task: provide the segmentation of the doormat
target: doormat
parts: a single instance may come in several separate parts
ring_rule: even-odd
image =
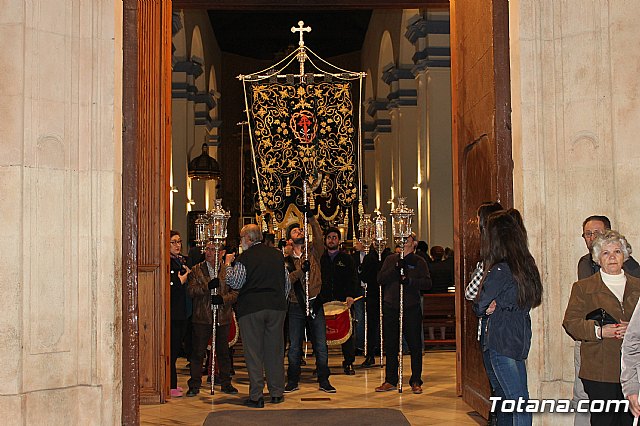
[[[358,408],[352,409],[342,408],[334,409],[279,409],[223,410],[210,413],[204,421],[203,426],[217,426],[221,425],[230,426],[263,426],[267,424],[320,424],[324,426],[338,425],[342,426],[395,425],[411,425],[400,410],[385,408]]]

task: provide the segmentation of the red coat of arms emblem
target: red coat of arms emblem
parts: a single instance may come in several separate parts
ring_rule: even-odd
[[[307,110],[301,110],[303,111],[296,112],[291,116],[290,125],[297,140],[303,144],[311,144],[315,138],[317,130],[317,123],[315,115],[311,112]]]

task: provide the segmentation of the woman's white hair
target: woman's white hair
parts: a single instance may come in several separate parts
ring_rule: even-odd
[[[619,244],[624,256],[624,261],[628,260],[632,252],[632,247],[626,240],[625,236],[614,230],[606,230],[603,234],[598,236],[594,241],[592,249],[592,259],[598,264],[600,264],[599,258],[604,246],[613,243]]]

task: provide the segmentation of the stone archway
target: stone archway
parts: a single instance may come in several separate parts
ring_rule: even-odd
[[[170,134],[170,91],[171,1],[123,0],[124,45],[123,50],[123,192],[122,301],[123,305],[122,424],[139,424],[139,406],[146,378],[140,377],[140,347],[147,344],[156,345],[157,353],[151,351],[151,362],[159,379],[150,383],[152,397],[161,396],[166,383],[162,378],[168,354],[164,353],[165,346],[162,320],[166,306],[167,255],[164,242],[168,227],[168,206]],[[460,14],[462,0],[451,0],[453,113],[455,248],[457,261],[456,286],[460,290],[468,273],[477,244],[467,220],[474,205],[474,189],[484,188],[486,196],[501,199],[504,205],[512,205],[512,179],[508,41],[508,0],[494,0],[472,5],[464,4],[465,15]],[[232,3],[222,0],[180,0],[172,2],[178,7],[253,9],[296,9],[301,6],[294,0],[279,1],[237,0]],[[481,384],[464,387],[470,377],[461,357],[467,352],[463,347],[458,349],[458,391],[473,408],[486,414],[486,397]],[[371,8],[418,8],[433,4],[448,4],[445,0],[400,1],[386,0],[333,0],[332,5],[346,9]],[[459,342],[468,337],[472,325],[463,320],[469,316],[461,299],[457,305]],[[464,177],[488,164],[488,172],[468,186]],[[477,161],[470,161],[469,153],[479,146],[485,147]],[[465,49],[463,42],[477,44],[481,49]],[[483,86],[474,83],[485,78]],[[155,333],[156,339],[144,340]],[[142,321],[145,314],[152,320]],[[474,26],[478,21],[485,25]]]

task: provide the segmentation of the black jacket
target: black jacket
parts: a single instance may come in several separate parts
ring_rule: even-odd
[[[360,262],[360,252],[355,252],[352,256],[358,274],[359,286],[361,281],[367,284],[367,297],[370,298],[378,295],[379,291],[379,285],[377,281],[377,274],[382,263],[378,261],[378,253],[374,250],[370,250]]]
[[[178,275],[186,262],[186,258],[180,254],[178,257],[171,256],[170,261],[170,310],[171,320],[186,320],[191,314],[191,305],[186,293],[187,283],[182,284]]]
[[[486,310],[493,300],[497,303],[493,313],[487,317],[483,345],[483,350],[492,349],[504,356],[517,360],[522,360],[527,358],[529,352],[532,334],[531,329],[530,307],[520,307],[517,302],[518,294],[517,284],[506,261],[495,265],[485,274],[483,285],[479,296],[473,306],[474,311],[478,317],[486,316]]]
[[[421,289],[428,289],[432,286],[427,263],[422,257],[413,253],[411,253],[404,258],[406,267],[404,273],[409,280],[404,289],[404,299],[403,303],[405,309],[420,304],[422,296]],[[399,259],[399,254],[391,254],[385,260],[377,278],[384,288],[384,306],[399,310],[400,292],[400,273],[396,265]]]
[[[237,308],[236,313],[238,318],[245,315],[265,310],[271,310],[286,311],[285,280],[285,266],[283,254],[277,249],[258,243],[243,252],[235,261],[244,265],[246,272],[246,280],[239,292],[237,300]]]
[[[360,285],[355,265],[352,258],[347,253],[340,251],[332,260],[328,253],[325,251],[320,260],[321,265],[322,285],[320,296],[323,302],[334,301],[345,301],[347,297],[355,297]]]
[[[432,283],[432,287],[427,293],[448,293],[448,287],[454,285],[454,265],[453,258],[450,257],[445,260],[439,261],[429,262],[428,265]]]

